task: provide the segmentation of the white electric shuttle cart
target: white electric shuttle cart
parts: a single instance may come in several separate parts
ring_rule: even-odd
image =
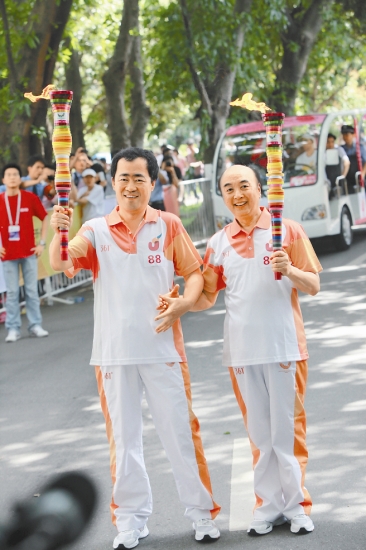
[[[360,153],[360,143],[363,139],[366,122],[366,110],[351,110],[334,113],[286,117],[283,126],[283,135],[284,189],[285,193],[284,206],[284,216],[300,222],[310,238],[332,236],[337,249],[342,250],[351,247],[354,227],[366,223],[366,209],[365,186],[362,176],[362,163]],[[212,192],[216,229],[220,229],[232,220],[232,215],[223,202],[219,186],[219,179],[225,169],[233,164],[256,165],[260,174],[264,195],[266,190],[266,136],[262,120],[229,127],[220,139],[215,154],[212,177]],[[326,150],[327,137],[329,132],[337,137],[336,147],[342,145],[341,127],[345,124],[353,126],[356,130],[355,136],[357,155],[350,159],[351,164],[347,178],[342,176],[342,162],[337,148]],[[311,150],[306,151],[306,142],[312,141]]]

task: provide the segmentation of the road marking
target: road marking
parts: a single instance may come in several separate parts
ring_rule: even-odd
[[[223,339],[217,339],[215,340],[195,341],[185,343],[185,347],[192,348],[203,348],[210,347],[215,344],[221,344],[223,343]]]
[[[254,498],[252,460],[252,455],[248,437],[247,438],[235,439],[233,443],[233,454],[231,484],[230,506],[229,531],[239,531],[247,529],[252,519],[253,509],[255,501]]]

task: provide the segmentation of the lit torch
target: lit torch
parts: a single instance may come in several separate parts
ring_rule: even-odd
[[[52,142],[56,163],[55,187],[58,195],[58,204],[68,211],[69,203],[69,196],[71,189],[71,176],[69,166],[69,159],[71,151],[72,143],[69,121],[69,116],[73,95],[73,91],[63,90],[55,90],[54,85],[48,85],[39,96],[35,96],[31,93],[25,93],[24,96],[34,102],[40,99],[50,99],[54,118],[54,129],[52,138]],[[59,228],[61,241],[60,248],[61,260],[64,261],[68,259],[68,230]]]
[[[256,110],[261,112],[263,121],[266,131],[267,174],[268,190],[267,194],[269,209],[271,215],[272,233],[273,251],[282,250],[282,217],[284,201],[283,180],[282,143],[282,126],[285,115],[282,113],[275,113],[262,102],[258,103],[252,100],[252,93],[245,93],[241,100],[237,99],[229,105],[238,106],[251,110]],[[275,280],[282,280],[282,275],[278,272],[274,272]]]

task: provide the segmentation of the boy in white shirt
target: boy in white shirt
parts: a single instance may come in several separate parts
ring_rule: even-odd
[[[83,211],[82,222],[84,223],[89,220],[95,218],[104,216],[104,194],[103,187],[94,183],[97,175],[93,169],[89,168],[83,171],[82,176],[86,186],[78,189],[77,196],[77,202],[83,206]]]

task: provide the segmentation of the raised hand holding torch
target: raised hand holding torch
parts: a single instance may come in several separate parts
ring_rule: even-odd
[[[269,210],[271,214],[272,234],[273,251],[282,250],[282,217],[284,201],[283,180],[282,141],[282,127],[285,114],[274,112],[262,102],[258,103],[252,100],[252,93],[245,93],[241,100],[237,99],[229,105],[238,106],[251,110],[259,110],[262,114],[262,118],[266,131],[267,174],[267,180],[269,188],[267,194]],[[275,280],[281,280],[283,275],[279,272],[274,272]]]
[[[68,90],[55,90],[53,85],[49,85],[43,90],[41,95],[35,97],[31,92],[23,95],[34,102],[40,99],[50,99],[54,118],[54,129],[52,138],[52,142],[56,163],[55,186],[58,197],[58,204],[68,212],[69,204],[69,196],[71,189],[71,176],[69,166],[69,159],[71,151],[72,143],[69,120],[69,115],[73,96],[73,92]],[[59,229],[61,239],[60,250],[61,260],[64,261],[68,259],[68,230],[63,228]]]

